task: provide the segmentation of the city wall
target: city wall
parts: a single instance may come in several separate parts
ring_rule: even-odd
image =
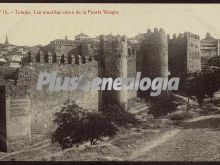
[[[56,127],[53,122],[54,118],[54,114],[59,111],[60,111],[63,104],[67,99],[75,100],[78,105],[85,108],[89,111],[98,111],[98,91],[75,91],[71,92],[65,91],[54,92],[48,91],[48,86],[41,91],[37,91],[36,89],[38,77],[40,72],[44,72],[46,71],[50,73],[53,71],[57,71],[57,76],[63,76],[78,77],[84,73],[89,73],[89,78],[93,78],[98,76],[98,65],[96,60],[83,64],[78,65],[78,64],[73,65],[71,64],[63,64],[51,63],[53,64],[45,63],[30,63],[23,66],[19,69],[18,76],[17,85],[30,85],[31,113],[31,125],[32,133],[41,134],[49,134],[54,131]],[[136,75],[135,62],[135,56],[130,56],[128,60],[128,76],[134,77]],[[128,100],[133,100],[136,96],[136,91],[128,91]]]
[[[0,137],[0,151],[12,151],[23,148],[24,146],[29,144],[31,141],[31,128],[30,124],[31,124],[30,102],[29,88],[26,86],[11,86],[13,85],[8,86],[4,85],[5,86],[0,86],[0,132],[1,130]]]

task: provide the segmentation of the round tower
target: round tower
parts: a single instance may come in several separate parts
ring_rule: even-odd
[[[152,31],[148,29],[140,46],[140,50],[139,57],[142,61],[141,62],[141,69],[139,69],[141,72],[142,78],[145,77],[149,77],[153,79],[157,77],[166,77],[169,75],[168,66],[168,43],[167,36],[165,32],[162,28],[158,30],[158,28],[155,28],[153,32]],[[137,96],[143,97],[147,96],[149,91],[139,91]]]
[[[106,37],[102,36],[100,38],[100,47],[99,68],[99,77],[110,78],[114,80],[118,77],[123,78],[127,78],[127,56],[128,52],[127,47],[127,38],[124,36],[111,36]],[[100,108],[103,106],[110,104],[125,104],[126,108],[127,106],[127,91],[125,90],[117,90],[117,91],[112,88],[112,90],[108,90],[100,91],[99,101],[100,103]]]
[[[165,32],[162,28],[159,31],[156,27],[153,32],[148,31],[146,34],[145,38],[141,44],[140,50],[143,57],[143,63],[142,72],[142,76],[147,77],[155,78],[156,77],[165,77],[169,75],[168,68],[168,45],[167,36]]]

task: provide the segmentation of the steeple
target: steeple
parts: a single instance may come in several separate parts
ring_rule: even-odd
[[[7,33],[6,35],[5,46],[8,46],[9,45]]]

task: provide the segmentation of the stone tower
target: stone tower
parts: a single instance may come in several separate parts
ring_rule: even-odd
[[[184,32],[186,33],[180,33],[179,35],[173,34],[173,38],[169,37],[168,38],[168,48],[169,56],[168,54],[169,60],[169,71],[171,72],[171,76],[174,77],[180,77],[181,80],[179,90],[183,90],[184,84],[186,78],[186,74],[189,72],[195,72],[201,70],[201,54],[200,39],[199,35],[193,34],[189,32]]]
[[[201,70],[201,54],[200,43],[200,39],[199,35],[193,34],[189,32],[184,32],[186,33],[180,33],[177,37],[174,33],[172,40],[170,37],[168,41],[169,45],[168,47],[169,53],[169,69],[171,73],[172,76],[178,76],[182,77],[183,76],[188,72],[195,72]]]
[[[140,48],[140,50],[137,56],[137,72],[141,72],[142,77],[149,77],[152,79],[156,77],[166,77],[169,75],[168,66],[168,43],[167,36],[165,32],[162,28],[159,31],[156,27],[152,33],[150,29],[147,29],[147,33],[144,34],[144,38],[141,43]],[[143,94],[147,92],[145,91],[144,93],[139,91],[137,96],[146,96]]]
[[[124,36],[114,36],[110,35],[106,36],[101,35],[100,38],[100,51],[99,58],[98,63],[99,61],[98,68],[98,73],[99,77],[110,78],[114,80],[118,77],[125,78],[127,78],[127,38]],[[117,91],[112,88],[112,90],[108,90],[100,91],[99,94],[99,109],[106,105],[111,104],[125,104],[126,108],[127,106],[127,91],[125,90],[119,90]]]

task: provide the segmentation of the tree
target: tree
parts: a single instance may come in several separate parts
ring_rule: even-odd
[[[107,119],[102,113],[98,112],[94,113],[88,113],[86,117],[84,118],[84,122],[82,123],[86,124],[84,126],[86,132],[85,133],[85,139],[90,141],[91,146],[92,145],[95,145],[97,141],[98,141],[100,137],[104,137],[108,136],[111,137],[115,135],[117,131],[117,128],[110,122]]]
[[[63,149],[66,148],[72,147],[74,143],[79,143],[85,140],[84,133],[82,130],[82,123],[81,119],[86,115],[86,110],[80,107],[73,101],[67,100],[61,110],[61,111],[56,113],[55,115],[55,119],[54,121],[58,126],[52,137],[53,142],[57,141],[61,146]]]
[[[220,82],[219,78],[220,74],[220,70],[209,67],[205,67],[200,71],[199,71],[192,73],[187,74],[185,84],[184,94],[188,97],[188,106],[187,111],[189,108],[189,98],[193,96],[195,96],[196,97],[199,104],[201,105],[203,102],[203,100],[207,94],[211,98],[211,102],[215,92],[219,90],[219,86]]]
[[[189,98],[193,96],[195,96],[196,97],[199,104],[201,105],[205,96],[205,93],[203,72],[199,71],[192,73],[190,73],[188,74],[185,82],[185,90],[184,88],[185,93],[188,98],[188,103],[187,108],[188,106],[187,110],[188,112],[189,106]]]
[[[204,83],[205,87],[204,88],[206,96],[207,94],[210,98],[210,101],[211,103],[215,92],[219,90],[219,82],[220,84],[219,77],[220,75],[219,74],[220,70],[218,69],[217,69],[210,67],[206,67],[203,69],[204,77]]]
[[[54,142],[58,142],[62,148],[63,149],[72,147],[74,143],[75,144],[84,142],[89,141],[91,145],[95,145],[97,141],[100,137],[106,136],[110,136],[110,137],[114,136],[117,132],[117,129],[113,123],[109,120],[101,113],[89,112],[84,109],[83,108],[78,106],[74,101],[67,100],[61,110],[61,111],[56,113],[55,115],[55,119],[54,121],[58,126],[52,137],[52,141]]]
[[[159,96],[153,97],[150,99],[150,103],[151,105],[149,113],[153,115],[155,117],[157,117],[168,114],[168,113],[173,112],[177,109],[177,102],[176,104],[174,96],[171,93],[167,92],[162,92]]]

